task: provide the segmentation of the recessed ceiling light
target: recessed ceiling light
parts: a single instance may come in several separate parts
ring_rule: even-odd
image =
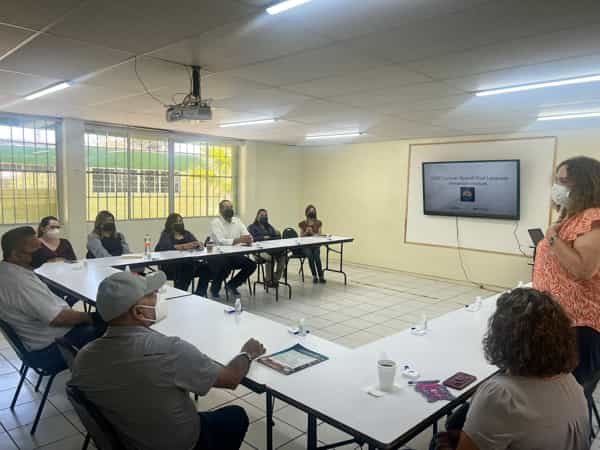
[[[585,113],[580,113],[566,114],[558,115],[538,116],[536,120],[543,121],[561,120],[572,119],[585,118],[600,117],[600,112],[589,112]]]
[[[359,137],[365,134],[357,131],[353,132],[339,133],[332,134],[312,135],[308,135],[304,138],[307,140],[314,140],[331,139],[346,138]]]
[[[225,123],[220,124],[219,127],[223,128],[234,127],[244,126],[259,125],[272,123],[276,122],[276,119],[271,118],[269,119],[263,119],[248,121]]]
[[[600,81],[600,75],[589,76],[544,82],[496,89],[480,91],[475,93],[476,96],[488,96],[509,93],[553,87],[580,84]]]
[[[57,84],[43,89],[33,93],[25,97],[26,100],[32,100],[57,91],[65,89],[71,86],[71,84],[67,82],[62,82]]]
[[[296,7],[309,2],[312,0],[287,0],[276,4],[266,9],[267,13],[271,15],[275,15]]]

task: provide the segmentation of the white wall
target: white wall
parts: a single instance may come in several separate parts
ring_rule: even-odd
[[[409,171],[409,145],[418,143],[481,140],[482,136],[449,139],[410,140],[320,147],[304,150],[303,168],[304,180],[303,203],[315,202],[325,227],[328,232],[356,237],[355,242],[347,247],[347,260],[365,264],[459,280],[464,280],[457,249],[404,243],[404,230],[407,213],[407,178]],[[531,270],[526,257],[466,250],[462,252],[469,277],[477,282],[489,285],[506,287],[515,285],[517,281],[530,279]],[[600,158],[600,130],[582,130],[547,134],[557,136],[557,162],[572,156],[585,155]],[[486,136],[485,139],[493,139],[534,136],[513,135],[509,136]],[[485,239],[499,239],[490,232]],[[539,198],[539,202],[550,204],[547,198]]]

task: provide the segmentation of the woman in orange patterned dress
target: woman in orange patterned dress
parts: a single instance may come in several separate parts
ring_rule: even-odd
[[[552,200],[559,213],[559,220],[549,228],[544,239],[538,246],[533,278],[533,285],[536,289],[550,293],[565,309],[577,332],[579,356],[579,365],[574,372],[575,377],[582,384],[598,374],[600,369],[600,162],[592,158],[584,157],[575,157],[562,162],[558,167],[554,184],[552,188]]]

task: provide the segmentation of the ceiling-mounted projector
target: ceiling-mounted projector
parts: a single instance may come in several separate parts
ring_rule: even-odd
[[[168,106],[166,113],[166,119],[169,123],[183,120],[198,121],[208,121],[212,120],[212,111],[208,102],[202,100],[200,89],[200,66],[192,66],[192,92],[185,97],[181,103]]]

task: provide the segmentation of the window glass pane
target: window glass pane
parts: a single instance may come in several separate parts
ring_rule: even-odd
[[[50,119],[42,119],[23,116],[0,116],[0,223],[7,224],[37,223],[43,215],[58,215],[58,205],[56,179],[56,137],[58,121]]]

